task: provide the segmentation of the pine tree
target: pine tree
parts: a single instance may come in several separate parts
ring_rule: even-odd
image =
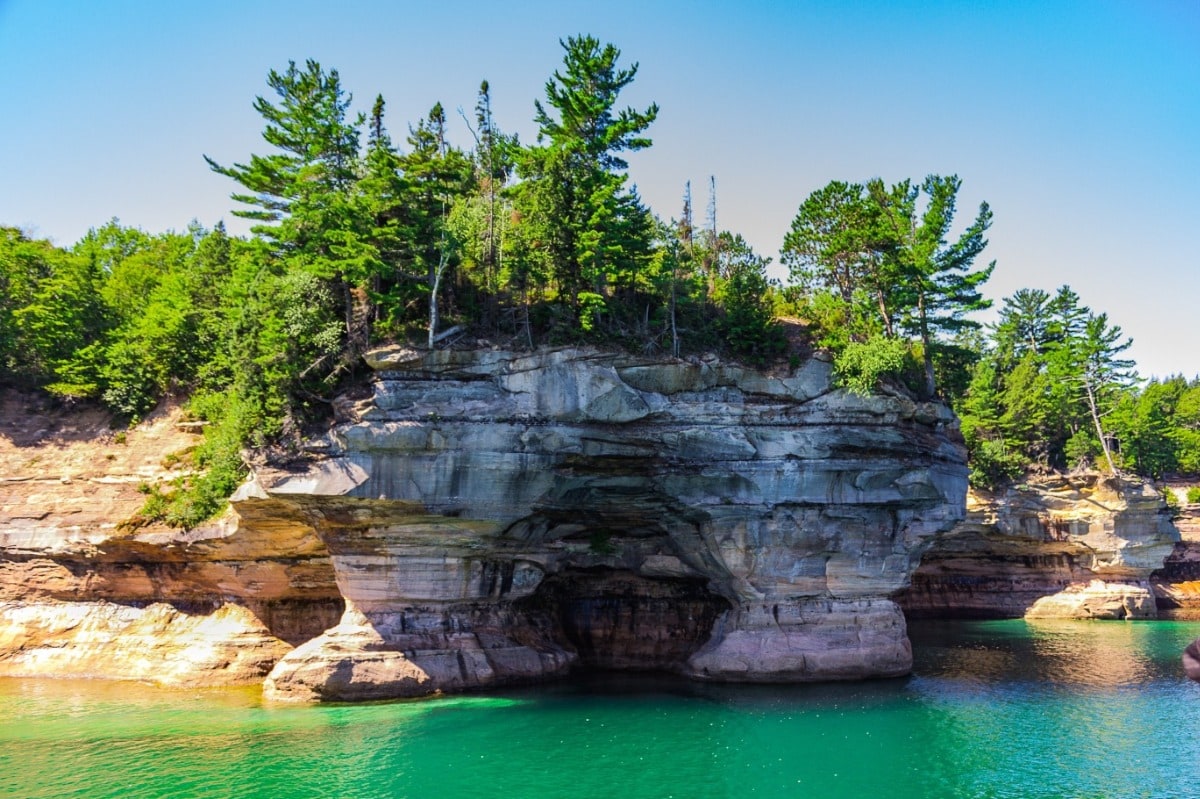
[[[460,150],[449,146],[446,136],[446,118],[442,103],[436,103],[425,118],[410,130],[408,141],[410,151],[399,159],[409,188],[406,209],[408,221],[411,268],[418,273],[424,272],[429,310],[427,344],[431,348],[436,344],[442,311],[440,302],[444,276],[458,259],[458,246],[449,223],[450,212],[455,200],[468,190],[472,173],[471,164]]]
[[[897,334],[895,318],[901,279],[897,272],[895,260],[885,257],[899,248],[896,236],[883,226],[883,205],[891,200],[880,183],[869,186],[833,181],[807,198],[802,204],[785,239],[781,255],[794,283],[810,294],[826,292],[838,309],[837,314],[851,341],[862,342],[879,332],[890,338]],[[907,184],[902,184],[901,201],[907,202]]]
[[[1079,378],[1089,413],[1110,472],[1117,473],[1108,436],[1101,419],[1107,414],[1115,403],[1117,390],[1132,385],[1137,379],[1133,371],[1134,361],[1118,357],[1132,345],[1132,339],[1124,338],[1120,326],[1109,324],[1107,313],[1087,316],[1083,333],[1073,344],[1079,363]]]
[[[980,288],[991,276],[995,262],[980,270],[971,271],[974,262],[986,246],[985,234],[991,223],[992,213],[986,203],[981,204],[976,218],[955,241],[947,240],[956,210],[956,201],[961,182],[958,177],[929,175],[918,189],[905,182],[884,193],[880,182],[873,183],[872,195],[882,210],[885,227],[892,236],[884,255],[899,278],[898,291],[902,326],[917,336],[922,344],[926,395],[933,396],[936,390],[933,350],[938,332],[955,332],[980,326],[964,315],[990,307],[991,302],[982,297]],[[917,199],[923,192],[926,204],[923,211],[918,212]]]
[[[546,261],[560,291],[578,311],[581,292],[592,311],[603,308],[610,280],[618,285],[631,283],[630,273],[642,267],[650,256],[650,227],[636,195],[625,188],[623,152],[645,149],[652,142],[642,134],[657,116],[658,106],[653,104],[642,112],[631,108],[616,110],[618,95],[636,76],[637,64],[623,70],[616,66],[621,51],[588,35],[561,42],[565,51],[563,72],[556,71],[546,85],[546,105],[535,101],[535,120],[539,126],[538,145],[527,149],[520,160],[520,171],[525,179],[519,191],[518,207],[532,229],[529,236]]]
[[[1012,295],[1003,299],[998,321],[993,329],[997,350],[1002,353],[1007,361],[1018,360],[1031,351],[1035,356],[1044,352],[1051,339],[1050,325],[1051,319],[1050,295],[1041,289],[1019,289]]]
[[[238,182],[248,192],[232,194],[233,200],[252,207],[233,211],[236,215],[260,222],[251,229],[273,245],[273,253],[289,270],[300,269],[329,282],[338,301],[349,346],[340,361],[345,365],[354,359],[355,324],[352,288],[365,280],[364,267],[370,256],[361,250],[366,232],[362,204],[354,192],[358,162],[359,132],[365,121],[363,117],[348,118],[352,96],[343,91],[337,70],[324,71],[318,62],[309,59],[301,70],[293,61],[283,73],[271,69],[266,80],[279,99],[273,102],[259,95],[253,106],[266,122],[262,138],[276,150],[268,155],[251,155],[248,163],[225,167],[204,156],[211,169]]]
[[[382,96],[376,96],[368,126],[368,137],[362,176],[356,187],[366,224],[364,246],[357,249],[363,259],[360,270],[366,277],[368,295],[371,304],[368,313],[374,323],[388,330],[393,329],[408,308],[419,296],[418,287],[424,276],[414,274],[409,268],[409,245],[413,232],[407,209],[411,188],[403,173],[402,160],[395,147],[385,124],[385,104]]]
[[[206,155],[205,159],[211,169],[240,183],[249,193],[234,193],[231,198],[252,208],[235,210],[235,215],[262,222],[252,230],[274,242],[283,250],[305,252],[316,257],[329,257],[323,234],[336,219],[331,218],[333,198],[347,194],[355,180],[359,131],[364,119],[348,120],[347,116],[352,97],[343,91],[337,70],[325,72],[317,61],[309,59],[302,70],[290,61],[286,72],[269,71],[267,81],[278,96],[277,103],[258,96],[253,106],[266,122],[262,138],[277,151],[267,156],[252,154],[248,163],[223,167]]]

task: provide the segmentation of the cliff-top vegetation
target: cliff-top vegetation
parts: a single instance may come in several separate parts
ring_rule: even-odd
[[[1118,326],[1084,306],[1072,290],[1023,290],[1004,300],[999,323],[985,331],[969,314],[991,305],[980,293],[995,265],[976,267],[993,214],[986,204],[956,233],[958,177],[931,175],[919,181],[833,182],[803,200],[781,250],[787,285],[768,279],[769,262],[738,234],[719,229],[712,189],[703,220],[697,222],[690,185],[683,187],[678,216],[663,219],[646,208],[627,176],[625,154],[646,149],[659,106],[621,107],[620,94],[636,77],[637,65],[622,66],[617,48],[584,35],[564,40],[564,60],[533,105],[537,141],[523,144],[496,124],[488,82],[481,83],[469,124],[473,145],[465,150],[448,141],[446,110],[438,103],[394,141],[380,96],[361,114],[335,71],[310,61],[268,73],[269,94],[256,99],[266,150],[229,165],[206,157],[210,168],[234,181],[235,214],[253,220],[252,236],[230,236],[222,224],[154,235],[110,221],[67,248],[0,227],[0,383],[102,404],[126,419],[140,418],[168,392],[190,396],[190,414],[209,423],[190,478],[149,498],[147,516],[189,527],[216,511],[244,473],[243,448],[296,440],[303,420],[321,414],[372,345],[400,340],[432,347],[484,339],[516,348],[583,341],[668,357],[715,350],[760,366],[796,357],[777,319],[785,316],[802,326],[809,346],[831,349],[844,385],[866,393],[885,381],[952,402],[961,415],[977,483],[1002,482],[1032,467],[1063,468],[1089,463],[1151,475],[1200,469],[1200,385],[1178,378],[1141,386],[1122,354],[1129,344]]]

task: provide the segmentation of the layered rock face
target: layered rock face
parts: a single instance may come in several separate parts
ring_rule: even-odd
[[[829,363],[814,358],[782,378],[720,363],[651,362],[579,348],[524,354],[495,351],[379,351],[367,359],[378,372],[374,399],[358,408],[358,420],[337,426],[319,447],[327,456],[293,473],[259,473],[257,485],[233,505],[244,518],[264,518],[281,512],[317,534],[327,547],[347,610],[339,625],[283,657],[265,683],[269,698],[334,700],[418,695],[548,677],[575,665],[609,668],[660,668],[711,680],[782,681],[841,679],[904,674],[912,663],[902,612],[889,597],[905,584],[931,539],[960,521],[966,484],[965,456],[952,415],[945,407],[891,396],[862,398],[831,389]]]
[[[829,363],[814,359],[782,377],[717,362],[651,362],[576,348],[527,354],[499,352],[376,352],[375,396],[311,449],[320,454],[294,472],[263,472],[234,499],[230,515],[191,532],[130,523],[144,499],[137,486],[176,477],[172,452],[185,451],[196,439],[168,413],[120,437],[102,426],[17,424],[20,413],[6,413],[0,433],[0,675],[136,678],[181,685],[257,682],[269,668],[265,693],[274,699],[347,700],[423,695],[547,677],[578,667],[672,670],[702,679],[768,681],[822,680],[903,674],[912,662],[902,613],[889,597],[904,584],[927,544],[961,518],[966,466],[955,423],[946,408],[893,396],[862,399],[831,389]]]
[[[101,677],[150,680],[175,685],[258,683],[283,654],[336,622],[344,607],[323,541],[285,504],[258,504],[259,517],[232,515],[190,532],[127,524],[146,500],[138,486],[172,479],[178,474],[172,454],[194,445],[197,436],[177,424],[179,415],[166,409],[135,430],[115,433],[97,413],[46,415],[8,397],[0,433],[0,676]]]
[[[57,677],[141,680],[179,687],[254,684],[292,647],[277,637],[247,608],[233,603],[221,603],[215,609],[207,604],[188,613],[176,604],[162,602],[145,605],[105,602],[56,602],[28,601],[0,603],[0,677]]]
[[[1175,524],[1180,534],[1180,539],[1159,569],[1152,573],[1151,579],[1160,617],[1183,619],[1200,619],[1200,504],[1181,504]],[[1176,492],[1181,503],[1186,502],[1186,488]]]
[[[972,491],[968,494],[966,519],[950,532],[937,538],[914,575],[911,586],[897,596],[909,618],[1085,618],[1118,619],[1155,618],[1158,613],[1149,578],[1180,540],[1167,507],[1158,492],[1143,482],[1089,474],[1077,477],[1053,476],[994,494]]]

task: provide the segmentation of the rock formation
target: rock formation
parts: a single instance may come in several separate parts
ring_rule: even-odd
[[[910,618],[1003,618],[1007,617],[1128,619],[1157,617],[1150,577],[1179,540],[1179,533],[1171,523],[1170,512],[1157,491],[1141,481],[1088,475],[1070,476],[1054,475],[995,493],[972,491],[968,494],[966,520],[934,542],[913,577],[911,586],[899,594],[898,601]]]
[[[1186,488],[1175,492],[1181,503],[1174,523],[1180,534],[1180,538],[1159,569],[1152,573],[1151,578],[1160,617],[1178,619],[1200,619],[1200,504],[1186,504]]]
[[[1200,683],[1200,638],[1189,644],[1186,648],[1182,656],[1182,662],[1186,673],[1189,678]]]
[[[928,543],[960,521],[966,484],[965,455],[953,416],[945,407],[896,395],[862,398],[831,388],[829,362],[814,357],[782,376],[715,361],[663,362],[569,347],[532,353],[385,350],[372,354],[374,397],[357,405],[293,470],[262,470],[233,500],[229,516],[190,533],[118,523],[137,514],[140,482],[168,481],[174,472],[162,456],[192,444],[166,417],[118,442],[111,433],[45,436],[35,449],[19,431],[0,431],[0,674],[132,677],[186,685],[255,681],[269,668],[265,695],[280,700],[349,700],[421,695],[547,678],[573,667],[663,669],[707,680],[776,681],[844,679],[905,674],[912,663],[903,614],[890,597],[906,583]],[[49,446],[73,467],[69,473],[39,461]]]
[[[261,519],[260,503],[285,504],[326,543],[347,609],[339,625],[283,657],[266,682],[267,695],[276,699],[323,700],[417,695],[547,677],[573,666],[671,669],[700,679],[752,681],[826,680],[904,674],[912,664],[903,615],[890,596],[904,585],[930,539],[960,520],[965,483],[964,452],[948,409],[895,396],[862,398],[831,389],[829,363],[814,358],[782,378],[716,362],[654,362],[576,348],[526,354],[492,351],[419,353],[396,349],[374,353],[368,360],[378,372],[374,398],[318,445],[326,456],[295,472],[260,473],[257,486],[234,504],[241,515]]]
[[[205,605],[199,612],[186,612],[173,604],[162,602],[144,606],[127,603],[22,601],[0,603],[0,675],[12,677],[92,677],[142,680],[183,687],[258,683],[266,672],[292,647],[272,634],[260,620],[244,606],[223,602],[215,609]]]
[[[154,525],[129,526],[146,499],[139,486],[169,481],[180,474],[174,453],[185,452],[197,438],[178,422],[179,413],[164,409],[133,431],[111,431],[104,416],[91,412],[44,412],[10,395],[0,425],[0,676],[104,677],[142,679],[177,685],[256,683],[288,650],[336,622],[343,606],[326,549],[313,530],[289,516],[290,506],[257,505],[264,518],[238,518],[235,513],[189,533]]]

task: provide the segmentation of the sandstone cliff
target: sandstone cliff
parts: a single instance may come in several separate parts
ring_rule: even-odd
[[[914,575],[911,586],[897,596],[909,618],[999,618],[1012,617],[1128,619],[1157,617],[1156,603],[1149,579],[1180,539],[1159,492],[1145,482],[1088,474],[1075,476],[1054,475],[995,493],[972,491],[967,496],[967,519],[934,542]]]
[[[374,399],[359,409],[359,420],[338,426],[321,447],[329,456],[296,473],[261,473],[256,491],[234,503],[240,514],[252,513],[258,503],[286,503],[327,544],[347,611],[339,626],[283,657],[266,682],[268,696],[285,699],[349,699],[420,694],[547,677],[572,666],[661,668],[711,680],[796,681],[906,674],[912,661],[903,616],[889,596],[905,584],[929,540],[960,520],[965,484],[964,452],[948,409],[895,396],[862,398],[831,389],[829,363],[814,358],[784,378],[719,363],[654,362],[578,349],[533,353],[380,351],[369,360],[379,372]]]
[[[1175,492],[1179,503],[1178,516],[1175,520],[1175,525],[1180,534],[1180,539],[1159,569],[1152,573],[1151,580],[1161,617],[1184,619],[1200,619],[1200,505],[1187,503],[1187,491],[1193,484],[1189,483],[1176,487]]]
[[[146,499],[138,486],[169,481],[180,474],[178,456],[196,443],[196,435],[178,422],[179,414],[166,408],[132,431],[110,429],[108,417],[95,411],[67,411],[42,408],[30,397],[7,395],[0,416],[0,676],[88,676],[144,679],[178,685],[257,683],[284,653],[334,623],[342,608],[327,550],[312,530],[290,522],[285,507],[247,530],[235,514],[187,533],[158,526],[126,527]]]
[[[234,498],[229,516],[192,532],[120,526],[141,505],[138,483],[171,479],[162,455],[191,443],[168,415],[117,443],[110,431],[44,431],[39,444],[19,431],[0,431],[0,568],[0,675],[133,677],[182,684],[255,681],[271,666],[265,693],[280,700],[346,700],[420,695],[551,677],[574,667],[665,669],[709,680],[796,681],[899,675],[912,663],[903,614],[890,597],[904,585],[931,540],[961,519],[966,470],[956,422],[946,408],[897,396],[856,397],[831,388],[829,363],[813,358],[783,377],[718,362],[657,362],[578,348],[532,353],[386,350],[373,354],[374,396],[311,448],[312,457],[292,471],[263,471]],[[45,460],[77,465],[69,474]]]

